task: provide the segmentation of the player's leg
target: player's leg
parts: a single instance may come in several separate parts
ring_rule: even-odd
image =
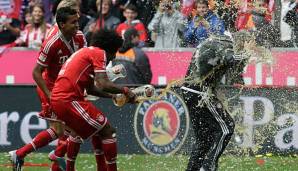
[[[51,167],[52,171],[64,171],[66,168],[66,162],[64,158],[65,155],[67,151],[68,137],[70,133],[68,132],[70,131],[65,130],[64,133],[64,135],[59,138],[58,141],[57,145],[55,150],[51,151],[48,156],[51,161],[53,161],[53,163]]]
[[[108,170],[109,171],[115,171],[117,170],[117,166],[116,162],[117,158],[117,147],[116,136],[116,132],[114,128],[108,123],[104,126],[104,128],[100,130],[99,134],[102,140],[102,149],[104,153]]]
[[[92,141],[93,148],[95,155],[97,166],[97,171],[107,171],[106,160],[105,161],[104,151],[102,149],[102,140],[98,134],[97,134],[93,136],[92,135],[91,143]]]
[[[116,136],[115,129],[108,123],[107,119],[101,111],[94,106],[91,102],[81,101],[74,101],[72,102],[71,103],[72,107],[72,111],[78,115],[79,115],[79,122],[73,122],[68,125],[75,132],[84,139],[91,137],[97,134],[101,136],[100,137],[102,141],[102,150],[103,150],[108,170],[109,171],[113,171],[117,170],[116,160],[117,154],[117,149]],[[78,127],[77,123],[80,123],[80,126]],[[83,127],[85,129],[80,129]]]
[[[57,113],[57,117],[65,123],[66,129],[71,131],[73,135],[69,139],[67,150],[67,171],[74,171],[75,161],[76,157],[79,151],[80,145],[82,143],[82,139],[86,139],[94,135],[104,127],[107,122],[106,118],[92,103],[85,101],[74,101],[70,102],[58,101],[52,101],[53,110]]]
[[[205,108],[199,109],[195,107],[194,108],[190,110],[192,126],[194,131],[194,144],[193,144],[191,153],[188,165],[187,167],[187,171],[190,171],[199,170],[202,166],[208,152],[212,145],[213,139],[212,134],[209,128],[209,125],[208,118],[204,117],[204,115],[208,115],[208,110],[204,109]],[[196,105],[191,105],[194,106]]]
[[[72,135],[70,135],[68,139],[67,152],[67,156],[66,171],[75,171],[75,164],[76,158],[78,154],[80,149],[80,145],[82,144],[83,140],[80,136]]]
[[[38,93],[41,104],[41,108],[42,108],[41,112],[39,113],[39,117],[48,120],[50,124],[50,128],[46,130],[42,131],[36,135],[34,139],[29,143],[17,150],[9,152],[12,161],[14,166],[18,166],[18,168],[21,168],[23,161],[24,157],[28,154],[32,152],[32,151],[47,145],[50,142],[56,139],[59,137],[63,128],[59,122],[53,121],[57,118],[56,117],[55,113],[53,113],[50,105],[47,98],[40,88],[37,88],[37,93]]]
[[[37,134],[31,142],[20,148],[16,150],[12,151],[9,152],[9,154],[14,166],[19,168],[23,167],[22,166],[23,161],[27,154],[31,153],[31,152],[43,147],[47,145],[54,140],[56,140],[61,134],[60,130],[64,128],[60,127],[58,127],[62,125],[57,123],[57,125],[55,124],[48,129],[42,131]]]
[[[59,163],[57,162],[52,162],[51,166],[50,171],[64,171],[66,170],[62,170],[60,167]]]
[[[228,144],[228,143],[231,138],[232,134],[233,134],[235,125],[233,120],[229,114],[225,111],[222,105],[219,101],[214,101],[213,103],[209,103],[208,107],[210,111],[214,117],[213,122],[214,123],[210,124],[213,128],[213,137],[214,139],[212,147],[213,147],[208,153],[205,161],[204,162],[204,169],[207,170],[217,170],[218,164],[218,160],[220,156],[221,155]]]
[[[191,171],[198,170],[200,169],[203,163],[205,156],[209,150],[212,141],[212,137],[208,128],[208,123],[206,118],[205,117],[207,112],[206,108],[201,108],[197,106],[198,102],[200,99],[197,94],[187,91],[183,91],[183,92],[185,96],[184,98],[189,111],[193,130],[194,132],[194,138],[193,136],[194,143],[192,144],[192,148],[187,168],[187,171]]]

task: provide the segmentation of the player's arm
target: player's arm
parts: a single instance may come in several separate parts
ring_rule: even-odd
[[[88,94],[100,97],[107,98],[113,98],[114,96],[115,95],[107,92],[105,92],[101,89],[100,89],[93,84],[88,88],[85,90],[87,90],[87,94]]]
[[[37,85],[46,95],[49,100],[50,98],[50,96],[51,94],[49,90],[46,85],[46,83],[42,76],[42,74],[45,69],[45,67],[37,63],[34,68],[33,71],[33,78],[35,81]]]
[[[133,101],[135,97],[135,94],[127,87],[125,87],[119,86],[110,81],[107,76],[106,72],[95,72],[95,86],[101,90],[108,93],[115,94],[123,93],[124,94],[129,98],[130,98],[130,101]]]

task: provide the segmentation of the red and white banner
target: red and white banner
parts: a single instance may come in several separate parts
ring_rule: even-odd
[[[270,85],[281,86],[298,86],[298,50],[293,49],[291,50],[281,49],[277,50],[273,50],[273,55],[275,59],[275,64],[271,67],[266,64],[250,64],[246,69],[243,75],[245,80],[246,85],[259,86]],[[157,51],[153,49],[146,49],[146,53],[149,57],[150,62],[153,75],[152,84],[160,85],[164,85],[173,80],[179,79],[184,77],[192,55],[192,49],[180,49],[176,51]],[[6,52],[0,59],[0,84],[34,84],[32,77],[32,70],[35,64],[38,53],[37,51],[29,50],[19,50],[13,49]]]

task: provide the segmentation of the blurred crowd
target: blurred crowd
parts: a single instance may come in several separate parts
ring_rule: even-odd
[[[172,48],[185,47],[196,47],[203,41],[209,37],[215,35],[230,35],[239,30],[245,29],[254,32],[259,42],[271,47],[297,47],[298,41],[298,8],[297,6],[298,0],[280,0],[280,4],[273,0],[76,0],[78,6],[80,10],[79,28],[85,35],[88,41],[93,32],[101,28],[106,28],[115,30],[123,37],[127,29],[133,28],[138,31],[138,40],[134,44],[138,47]],[[13,46],[23,46],[38,49],[41,45],[51,27],[55,22],[55,11],[60,0],[1,0],[0,5],[0,45],[10,44]],[[277,19],[275,13],[279,11],[279,19]]]

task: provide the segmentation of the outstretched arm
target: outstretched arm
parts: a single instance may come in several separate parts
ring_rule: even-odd
[[[107,98],[113,98],[114,94],[109,93],[105,92],[101,89],[100,89],[93,84],[93,85],[88,88],[87,91],[88,94],[100,97]]]
[[[119,86],[110,81],[107,76],[106,72],[96,72],[95,75],[95,87],[99,90],[106,93],[117,94],[122,93],[126,95],[129,99],[129,101],[134,101],[135,97],[135,94],[127,87],[125,87]],[[105,93],[104,95],[106,95]]]

